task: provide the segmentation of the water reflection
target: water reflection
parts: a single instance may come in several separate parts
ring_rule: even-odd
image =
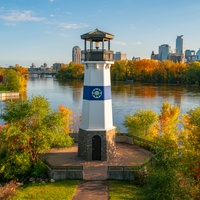
[[[132,84],[126,84],[123,82],[112,82],[112,92],[113,114],[114,125],[116,125],[118,129],[124,132],[123,122],[125,114],[131,114],[135,113],[139,109],[151,109],[159,114],[163,102],[167,101],[173,105],[176,104],[180,107],[182,113],[186,113],[190,109],[200,106],[200,87],[184,86],[169,85],[147,84],[134,83]],[[29,80],[28,85],[27,92],[28,90],[28,96],[32,95],[42,95],[49,99],[51,106],[56,109],[61,104],[68,107],[73,110],[74,113],[80,114],[82,105],[83,85],[83,81],[77,80],[71,80],[63,82],[54,81],[52,78],[35,78]]]

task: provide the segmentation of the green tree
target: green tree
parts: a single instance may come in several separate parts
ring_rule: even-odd
[[[70,64],[62,64],[61,68],[58,71],[56,75],[57,78],[61,80],[70,79],[83,79],[84,73],[84,65],[80,64],[77,64],[73,62],[68,63]]]
[[[148,176],[147,183],[144,187],[144,195],[142,199],[145,200],[182,200],[180,199],[188,200],[192,200],[188,194],[187,188],[183,186],[183,178],[180,169],[180,163],[181,159],[179,155],[178,154],[177,149],[172,146],[169,149],[169,147],[159,153],[153,163],[153,166],[148,168]]]
[[[126,60],[121,60],[123,61],[115,61],[113,65],[111,65],[111,79],[116,81],[120,81],[125,80],[127,79],[128,71],[126,64]]]
[[[52,110],[48,101],[44,97],[40,96],[36,96],[26,100],[21,101],[9,102],[4,110],[4,112],[1,117],[6,122],[6,126],[1,129],[0,134],[0,161],[1,159],[0,168],[0,173],[3,174],[4,178],[10,179],[27,173],[37,165],[39,161],[38,158],[40,154],[47,150],[56,145],[68,147],[72,145],[72,138],[65,131],[70,130],[65,127],[70,124],[71,118],[69,117],[70,113],[67,109],[62,108],[66,112],[60,111]]]
[[[63,80],[66,79],[67,67],[69,65],[65,64],[61,64],[61,66],[58,70],[57,75],[56,73],[56,78],[61,79],[59,80]]]
[[[157,136],[157,132],[155,128],[157,125],[158,119],[158,115],[154,112],[151,110],[139,110],[133,115],[127,115],[125,116],[124,125],[127,129],[127,132],[132,135],[141,137],[142,138],[152,140]]]
[[[196,107],[198,108],[192,109],[182,116],[184,129],[181,132],[180,141],[181,147],[182,167],[184,173],[187,178],[189,178],[190,182],[192,197],[194,197],[194,199],[200,199],[200,189],[199,191],[200,185],[200,107]]]
[[[4,72],[4,76],[3,83],[9,90],[14,91],[19,91],[20,87],[19,75],[18,74],[14,69],[6,69]]]
[[[193,63],[189,63],[188,66],[187,70],[186,70],[185,74],[187,81],[188,84],[196,84],[200,85],[200,63],[198,62],[191,62]]]

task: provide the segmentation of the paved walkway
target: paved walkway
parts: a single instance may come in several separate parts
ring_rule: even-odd
[[[84,174],[84,180],[106,180],[107,178],[107,166],[132,166],[139,165],[141,164],[151,156],[152,156],[152,153],[135,145],[132,145],[124,143],[117,143],[116,146],[116,156],[112,159],[108,161],[87,161],[83,160],[77,156],[77,152],[78,148],[76,144],[69,148],[57,148],[49,150],[46,154],[43,155],[43,158],[49,163],[53,166],[83,166]]]
[[[108,194],[108,189],[107,182],[105,181],[82,181],[79,185],[73,198],[71,199],[74,200],[107,200],[109,199]]]
[[[142,164],[146,160],[152,156],[152,153],[135,145],[132,145],[124,143],[116,143],[116,156],[112,159],[108,161],[85,161],[78,157],[77,154],[78,147],[76,143],[72,147],[68,148],[51,149],[43,155],[44,159],[53,166],[83,166],[84,176],[84,180],[80,182],[76,192],[72,200],[109,200],[108,193],[108,187],[106,179],[107,179],[107,168],[110,164],[110,166],[133,166]]]

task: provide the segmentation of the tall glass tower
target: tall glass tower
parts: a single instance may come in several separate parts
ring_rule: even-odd
[[[172,47],[167,44],[162,44],[164,45],[159,46],[159,57],[160,61],[167,60],[169,59],[169,54],[172,53],[171,48]]]
[[[181,36],[177,36],[176,43],[176,53],[179,54],[184,54],[183,38],[183,35],[179,35]]]

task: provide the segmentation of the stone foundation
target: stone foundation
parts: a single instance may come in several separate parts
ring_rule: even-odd
[[[93,153],[92,140],[94,136],[99,136],[101,139],[101,161],[104,161],[111,160],[109,159],[115,157],[116,153],[115,134],[115,128],[109,130],[101,131],[90,131],[84,130],[80,128],[79,130],[78,139],[78,156],[87,161],[92,161],[93,159]]]

